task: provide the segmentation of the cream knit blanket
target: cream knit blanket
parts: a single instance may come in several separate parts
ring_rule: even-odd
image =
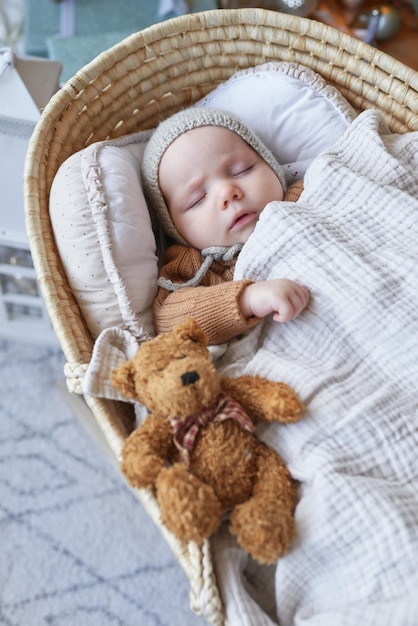
[[[241,252],[236,268],[236,278],[266,279],[285,276],[302,282],[310,288],[312,297],[309,309],[294,321],[282,326],[269,320],[229,346],[219,366],[228,374],[254,373],[286,382],[295,388],[308,408],[303,420],[294,425],[259,427],[259,435],[281,453],[299,484],[300,499],[296,512],[297,537],[289,554],[278,563],[275,573],[247,562],[226,532],[220,532],[213,542],[215,560],[231,626],[265,626],[280,622],[280,626],[417,626],[418,622],[418,172],[418,133],[390,135],[374,110],[361,113],[338,142],[313,162],[305,177],[305,190],[297,204],[271,203],[263,212],[256,229]]]

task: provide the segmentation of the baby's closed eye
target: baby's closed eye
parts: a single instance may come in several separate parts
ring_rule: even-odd
[[[197,207],[202,204],[206,196],[206,192],[202,192],[191,198],[186,204],[185,211],[189,210]]]
[[[231,168],[231,175],[234,177],[238,177],[245,174],[249,172],[253,169],[254,165],[254,163],[241,163]]]

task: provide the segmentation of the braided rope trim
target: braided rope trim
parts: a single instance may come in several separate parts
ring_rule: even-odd
[[[66,377],[66,381],[67,387],[70,393],[83,394],[82,383],[87,369],[89,364],[87,363],[82,364],[78,363],[72,363],[66,362],[64,366],[64,373]]]
[[[191,542],[188,545],[189,557],[193,572],[193,576],[189,576],[190,580],[190,607],[197,615],[204,615],[213,626],[227,626],[223,605],[219,592],[213,566],[210,544],[209,540],[204,540],[201,545]]]

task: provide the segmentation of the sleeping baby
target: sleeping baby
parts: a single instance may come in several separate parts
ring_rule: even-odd
[[[153,306],[155,331],[166,332],[188,317],[194,318],[207,333],[210,344],[220,344],[255,326],[260,319],[272,314],[275,321],[285,323],[297,317],[309,303],[309,290],[301,283],[283,278],[256,282],[246,279],[233,281],[234,268],[239,252],[254,230],[260,215],[267,204],[273,201],[296,201],[303,190],[303,181],[297,181],[287,191],[283,170],[272,154],[251,130],[225,111],[192,107],[175,114],[160,124],[147,144],[142,165],[142,176],[149,201],[164,231],[175,243],[168,248],[165,263],[160,272],[159,287]]]

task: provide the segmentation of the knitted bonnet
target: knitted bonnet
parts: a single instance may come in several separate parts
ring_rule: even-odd
[[[144,152],[141,171],[145,193],[155,212],[159,222],[165,233],[178,243],[187,244],[175,227],[160,189],[158,177],[160,161],[167,148],[181,135],[190,130],[205,126],[218,126],[226,128],[236,133],[259,154],[275,173],[282,185],[284,191],[287,189],[283,170],[271,152],[252,131],[239,120],[227,112],[222,110],[210,108],[190,107],[175,114],[160,123],[149,140]]]

